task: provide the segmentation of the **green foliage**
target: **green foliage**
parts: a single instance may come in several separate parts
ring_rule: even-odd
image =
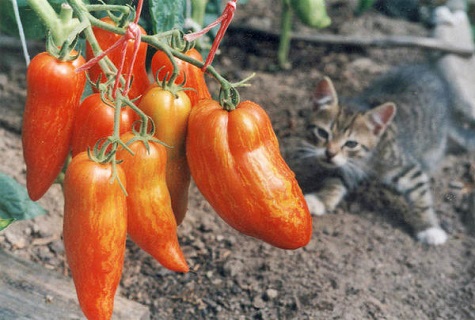
[[[33,10],[31,10],[26,0],[16,0],[18,5],[20,16],[23,23],[23,27],[25,32],[25,36],[29,39],[43,39],[46,35],[46,29],[37,15]],[[11,0],[0,0],[0,32],[12,36],[18,37],[19,35],[18,27],[15,18],[13,4]],[[61,4],[67,0],[49,0],[49,1],[55,9],[59,11]]]
[[[12,178],[0,172],[0,230],[5,229],[12,221],[31,219],[35,217],[46,213],[46,210],[36,203],[31,200],[30,199],[25,188]]]
[[[176,28],[181,29],[184,23],[184,16],[186,1],[184,0],[150,0],[148,1],[153,33],[157,33],[167,31]]]

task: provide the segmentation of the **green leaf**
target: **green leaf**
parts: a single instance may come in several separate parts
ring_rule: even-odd
[[[22,220],[31,219],[35,217],[46,213],[46,210],[30,199],[25,188],[12,178],[0,172],[0,230],[2,230],[12,222],[16,220]]]
[[[0,231],[4,229],[10,225],[14,220],[15,219],[0,219]]]
[[[184,22],[184,17],[186,0],[149,0],[149,10],[152,26],[153,33],[158,33],[166,31],[173,29],[182,29]]]
[[[37,15],[29,6],[26,0],[16,0],[17,2],[20,16],[23,26],[26,38],[29,39],[44,39],[46,35],[46,29]],[[0,32],[12,36],[19,37],[18,25],[17,24],[14,13],[13,5],[11,0],[0,0]],[[62,3],[66,2],[66,0],[48,0],[48,1],[58,13]]]

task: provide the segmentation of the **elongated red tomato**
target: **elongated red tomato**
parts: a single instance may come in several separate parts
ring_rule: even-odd
[[[154,85],[145,93],[138,107],[154,120],[156,128],[155,137],[172,147],[167,149],[167,172],[166,178],[167,184],[171,197],[173,211],[178,225],[182,222],[186,214],[188,202],[188,193],[190,182],[190,174],[187,162],[185,144],[188,119],[191,109],[191,105],[188,97],[182,90],[175,94],[156,85]]]
[[[73,158],[66,172],[64,184],[64,192],[65,200],[63,234],[66,256],[74,282],[80,306],[88,319],[106,320],[111,318],[113,310],[114,296],[120,280],[124,259],[127,228],[127,210],[126,197],[117,180],[111,181],[112,167],[110,163],[100,164],[90,160],[85,152]],[[121,166],[117,165],[117,176],[125,187],[126,179]]]
[[[141,42],[137,56],[132,70],[133,80],[128,95],[130,99],[138,98],[149,87],[150,83],[146,69],[146,59],[147,43]],[[94,34],[99,44],[104,51],[118,41],[122,36],[97,27],[93,27]],[[97,64],[89,69],[89,76],[92,82],[96,83],[100,76],[103,83],[107,80],[99,65]],[[131,64],[134,51],[134,47],[135,41],[129,39],[126,51],[127,51],[124,66],[128,66]],[[122,59],[122,55],[120,47],[112,52],[107,56],[118,68]],[[86,49],[86,57],[88,61],[95,56],[94,55],[91,46],[87,42]],[[115,24],[110,17],[105,17],[100,20],[114,26]],[[146,34],[145,30],[139,26],[142,34]]]
[[[192,176],[200,191],[220,216],[230,225],[244,234],[261,239],[274,246],[285,249],[295,249],[306,245],[310,240],[312,232],[312,219],[300,188],[293,173],[282,158],[276,137],[267,114],[259,105],[249,101],[241,102],[234,111],[224,111],[216,100],[202,100],[197,107],[192,109],[189,120],[187,140],[187,156]]]
[[[211,97],[204,76],[204,72],[199,68],[191,64],[177,58],[175,58],[175,62],[180,70],[178,76],[175,81],[176,84],[182,84],[184,81],[184,87],[191,89],[185,91],[190,99],[192,107],[196,105],[200,99],[210,99]],[[168,73],[167,80],[169,80],[173,71],[173,66],[167,55],[162,51],[158,51],[152,56],[151,69],[154,76],[158,75],[158,79],[163,80]],[[186,55],[199,61],[203,61],[201,54],[196,49],[192,48],[185,53]]]
[[[127,181],[128,225],[127,229],[130,237],[137,245],[150,254],[163,266],[173,271],[182,272],[188,272],[189,268],[180,247],[177,236],[177,226],[171,205],[170,195],[166,183],[166,170],[167,152],[164,146],[156,142],[148,141],[148,150],[143,141],[136,141],[128,146],[133,151],[134,155],[122,148],[117,155],[119,160],[124,160],[121,165],[125,172]],[[121,136],[122,142],[130,141],[135,135],[129,132]]]
[[[81,56],[73,61],[61,61],[44,51],[33,58],[27,70],[27,94],[25,108],[23,116],[22,135],[23,154],[27,169],[26,176],[28,193],[31,199],[36,201],[44,195],[61,171],[69,151],[74,117],[80,102],[81,95],[85,86],[86,78],[84,73],[76,73],[75,69],[86,62]]]
[[[99,93],[93,93],[82,102],[79,108],[75,119],[71,142],[72,155],[74,156],[88,149],[92,149],[99,140],[107,137],[113,134],[115,108],[103,101]],[[120,132],[124,133],[131,130],[134,121],[137,119],[134,111],[128,107],[123,107],[121,113]]]

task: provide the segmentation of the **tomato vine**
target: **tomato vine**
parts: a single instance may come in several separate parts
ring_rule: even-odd
[[[220,216],[238,231],[285,249],[295,249],[307,245],[312,231],[312,220],[295,177],[280,154],[276,137],[265,111],[257,104],[247,101],[241,102],[239,88],[247,85],[253,75],[238,82],[230,82],[211,65],[216,52],[235,13],[237,0],[228,1],[220,17],[201,30],[186,35],[181,29],[171,29],[148,35],[139,25],[144,0],[138,0],[136,7],[104,4],[87,4],[80,0],[66,0],[58,15],[46,0],[27,0],[50,32],[47,52],[42,53],[52,66],[69,67],[67,77],[54,72],[48,75],[50,88],[41,88],[41,65],[31,63],[27,70],[36,76],[34,85],[28,88],[23,144],[27,173],[41,183],[35,188],[27,184],[32,200],[42,197],[61,170],[69,153],[73,156],[66,166],[64,182],[65,207],[63,228],[66,254],[76,288],[79,303],[87,318],[110,319],[114,297],[122,269],[127,235],[166,268],[178,272],[188,272],[189,268],[178,241],[176,230],[188,212],[188,194],[192,176],[205,197]],[[194,48],[198,39],[219,24],[219,29],[206,59]],[[145,53],[148,48],[155,50],[151,65],[155,78],[152,82],[146,71]],[[220,84],[219,92],[214,100],[204,79],[205,73]],[[86,60],[74,50],[79,38],[86,40]],[[87,73],[92,92],[81,101]],[[34,136],[45,137],[39,149]],[[53,96],[53,89],[66,89]],[[44,179],[44,172],[49,172],[48,179]]]

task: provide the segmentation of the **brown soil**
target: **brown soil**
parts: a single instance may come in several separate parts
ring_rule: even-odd
[[[369,183],[353,194],[340,206],[335,214],[313,218],[314,228],[312,241],[304,248],[293,251],[277,249],[255,239],[239,234],[220,219],[193,184],[191,189],[189,211],[185,220],[179,228],[179,239],[192,270],[187,274],[176,274],[165,269],[131,242],[127,241],[127,252],[120,294],[148,306],[154,319],[475,319],[475,240],[463,223],[468,204],[465,195],[450,188],[452,182],[472,182],[474,153],[449,154],[432,180],[436,207],[444,228],[450,235],[448,242],[440,247],[430,247],[416,243],[399,215],[403,207],[394,195],[380,186]],[[256,101],[268,111],[279,139],[303,136],[303,115],[315,83],[325,74],[332,78],[340,94],[350,95],[360,90],[372,79],[393,66],[426,58],[425,53],[417,49],[394,48],[390,49],[331,46],[294,42],[290,54],[292,70],[280,71],[275,67],[277,39],[256,36],[251,33],[229,30],[215,64],[216,68],[230,80],[240,80],[255,72],[251,87],[240,89],[241,98]],[[31,221],[18,222],[0,233],[0,246],[18,256],[30,260],[61,273],[68,274],[61,236],[63,198],[59,186],[55,185],[39,203],[50,212]],[[23,163],[19,133],[22,109],[25,98],[25,69],[19,49],[3,48],[1,52],[0,72],[0,169],[25,184],[25,167]],[[329,1],[333,25],[323,32],[350,35],[371,35],[394,34],[426,35],[428,31],[419,25],[387,18],[372,12],[356,18],[352,13],[350,1]],[[256,25],[277,30],[280,5],[269,10],[270,1],[249,0],[247,5],[239,6],[234,25]],[[296,23],[297,32],[315,32]],[[216,92],[216,83],[210,79],[210,87]]]

